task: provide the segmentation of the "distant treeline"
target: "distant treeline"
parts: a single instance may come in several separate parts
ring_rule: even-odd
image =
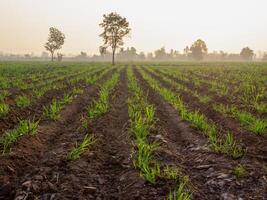
[[[193,56],[189,53],[187,47],[181,52],[172,49],[168,51],[163,47],[152,52],[147,53],[141,52],[137,52],[136,48],[132,47],[124,49],[122,47],[116,55],[116,59],[119,61],[186,61],[195,60]],[[240,54],[234,53],[229,53],[222,51],[214,51],[203,55],[203,60],[210,61],[227,61],[227,60],[231,61],[252,60],[260,60],[267,61],[267,52],[260,52],[257,56],[253,53],[252,57],[246,58]],[[64,55],[60,54],[57,58],[62,59],[63,56],[64,60],[85,61],[110,61],[112,57],[112,53],[108,51],[101,55],[100,54],[96,55],[89,55],[85,52],[81,51],[79,55]],[[39,56],[33,54],[26,54],[22,55],[16,54],[6,54],[0,53],[0,60],[50,60],[51,58],[47,52],[44,52]]]

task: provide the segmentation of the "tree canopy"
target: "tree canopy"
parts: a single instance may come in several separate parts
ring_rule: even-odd
[[[208,49],[207,48],[206,44],[203,40],[199,39],[198,40],[194,42],[190,48],[190,55],[191,55],[193,59],[198,60],[202,60],[205,54],[207,54]]]
[[[252,51],[249,47],[246,47],[242,49],[240,53],[240,56],[245,60],[252,60],[252,59],[254,55],[253,49]]]

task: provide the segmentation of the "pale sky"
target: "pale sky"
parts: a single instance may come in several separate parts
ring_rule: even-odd
[[[186,45],[191,45],[196,39],[200,38],[204,40],[208,47],[209,51],[218,50],[239,53],[242,47],[248,46],[256,52],[259,50],[267,51],[267,0],[162,0],[81,0],[0,0],[0,51],[8,53],[29,53],[33,52],[39,54],[46,49],[43,47],[47,39],[49,27],[54,26],[64,32],[66,36],[66,41],[61,51],[62,53],[67,54],[71,53],[76,54],[83,50],[89,54],[98,53],[98,48],[102,42],[98,35],[102,32],[99,24],[102,19],[102,15],[114,11],[127,18],[132,29],[131,37],[126,39],[125,47],[132,46],[136,47],[138,51],[153,51],[163,46],[168,50],[172,48],[177,50],[182,51]]]

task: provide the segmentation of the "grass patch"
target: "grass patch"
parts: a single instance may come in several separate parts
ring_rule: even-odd
[[[8,104],[2,103],[0,103],[0,117],[2,117],[6,116],[6,115],[9,111],[10,110]]]
[[[180,176],[181,177],[182,175],[181,170],[178,168],[173,166],[169,166],[167,165],[164,169],[162,175],[165,178],[171,180],[178,180]]]
[[[238,178],[243,178],[248,176],[248,173],[244,165],[239,164],[239,165],[236,166],[233,170],[234,175]]]
[[[255,104],[254,102],[254,107],[259,113],[263,113],[267,112],[267,104],[265,103],[260,103],[256,102]]]
[[[2,148],[2,154],[10,153],[12,144],[13,144],[22,136],[27,134],[36,135],[39,122],[39,121],[21,120],[16,128],[12,130],[10,130],[4,133],[0,138],[0,144]]]
[[[155,183],[158,176],[160,176],[160,167],[157,161],[153,158],[154,151],[158,148],[159,144],[155,143],[151,143],[151,144],[147,141],[147,137],[150,133],[150,131],[153,126],[155,122],[155,107],[147,103],[146,97],[143,93],[141,89],[138,85],[136,80],[131,69],[127,71],[128,79],[128,84],[129,90],[131,94],[128,100],[128,111],[131,123],[131,132],[134,134],[137,151],[136,159],[134,162],[135,167],[139,168],[141,176],[147,181],[153,184]]]
[[[16,104],[18,107],[23,107],[21,108],[29,106],[31,103],[30,99],[26,96],[23,96],[22,95],[18,96],[15,100]]]
[[[217,135],[218,130],[215,124],[210,121],[202,114],[197,111],[190,111],[185,105],[180,97],[176,94],[170,90],[164,87],[156,80],[142,70],[141,69],[141,74],[146,81],[147,81],[151,88],[157,92],[169,103],[177,110],[181,117],[183,119],[190,122],[194,128],[203,132],[207,137],[211,145],[211,149],[217,152],[223,153],[231,156],[236,159],[242,157],[244,154],[244,150],[241,145],[236,142],[233,137],[229,134],[225,137],[220,139]]]
[[[218,150],[218,151],[226,154],[232,156],[232,158],[237,159],[243,157],[246,151],[241,145],[236,142],[234,138],[232,133],[230,132],[228,132],[221,144],[219,149]]]
[[[54,100],[53,99],[52,104],[51,104],[45,107],[44,108],[43,114],[45,118],[53,120],[58,120],[60,117],[60,111],[62,108],[62,104],[56,100]]]
[[[99,93],[99,97],[98,99],[93,101],[92,105],[90,105],[87,109],[88,116],[91,120],[92,119],[96,118],[107,112],[109,107],[109,95],[112,90],[116,85],[118,82],[119,78],[119,74],[117,73],[113,75],[112,78],[105,82],[100,89]]]
[[[254,116],[250,113],[243,111],[238,110],[236,107],[232,106],[231,106],[220,104],[216,105],[214,105],[214,109],[219,112],[224,114],[229,115],[234,118],[238,120],[240,123],[242,125],[252,132],[261,135],[266,135],[267,133],[267,121],[265,120],[259,119]]]
[[[2,102],[6,99],[5,98],[9,96],[10,94],[7,90],[3,90],[0,94],[0,102]]]
[[[176,189],[175,190],[170,192],[168,197],[167,200],[189,200],[191,198],[191,194],[186,189],[186,177],[182,177]]]

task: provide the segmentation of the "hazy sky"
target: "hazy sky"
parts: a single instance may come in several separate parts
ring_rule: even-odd
[[[32,52],[37,53],[44,51],[43,46],[47,39],[49,27],[54,26],[58,28],[64,32],[66,36],[66,41],[61,51],[66,54],[72,53],[77,54],[81,51],[85,51],[89,54],[98,53],[98,48],[102,41],[98,36],[101,31],[99,25],[103,14],[115,11],[124,16],[129,20],[132,30],[131,37],[126,40],[125,46],[132,46],[136,47],[138,51],[153,51],[158,48],[165,46],[167,50],[173,48],[181,51],[187,45],[191,45],[193,41],[199,38],[204,39],[208,46],[209,51],[218,50],[223,50],[231,52],[239,52],[242,47],[247,46],[251,47],[256,52],[259,50],[267,51],[267,0],[157,0],[57,0],[0,0],[0,51],[11,53],[28,53]]]

